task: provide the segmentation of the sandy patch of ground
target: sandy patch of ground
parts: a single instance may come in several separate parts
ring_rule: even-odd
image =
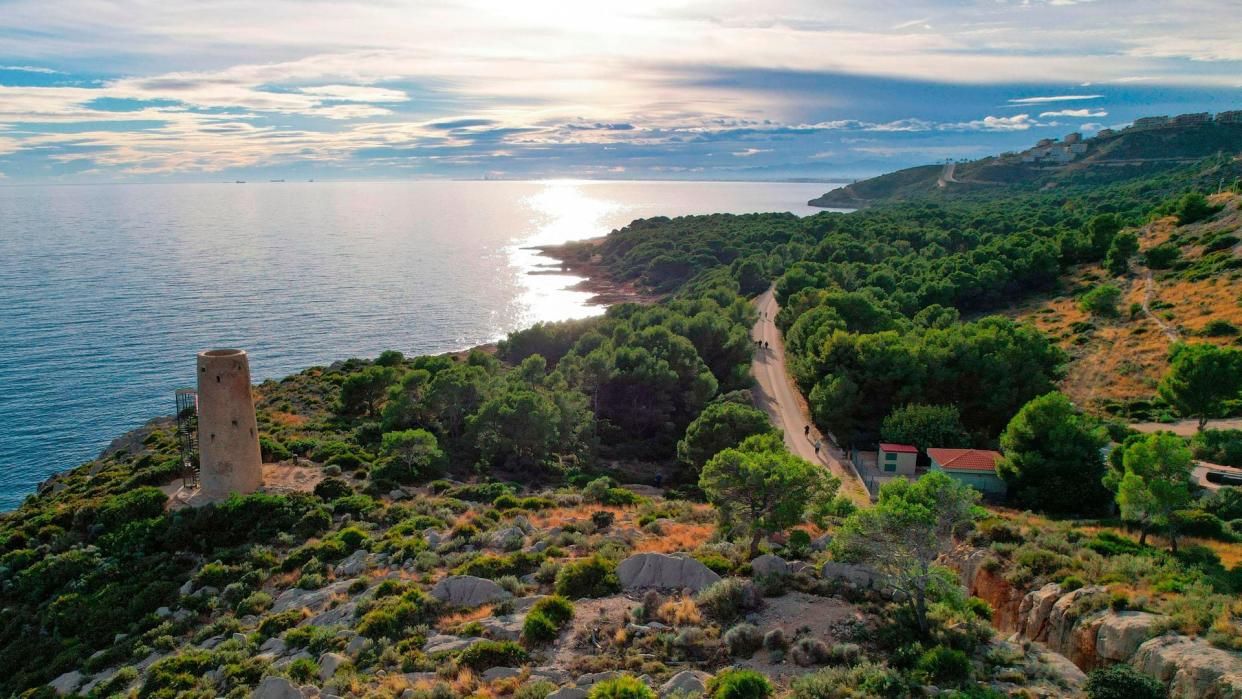
[[[263,464],[264,478],[263,492],[271,493],[281,493],[312,492],[317,484],[323,480],[324,476],[322,469],[291,465],[283,463]]]

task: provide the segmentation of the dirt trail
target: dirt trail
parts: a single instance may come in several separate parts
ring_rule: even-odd
[[[805,400],[795,386],[787,370],[783,339],[773,320],[780,309],[770,289],[754,301],[761,315],[752,331],[752,339],[764,342],[768,346],[757,349],[752,364],[752,374],[756,381],[754,392],[757,405],[769,414],[774,425],[783,431],[788,448],[795,454],[827,468],[842,481],[842,492],[858,503],[869,504],[870,499],[859,475],[833,440],[820,433],[811,421]],[[817,441],[822,445],[817,453],[814,446]]]
[[[1155,285],[1152,271],[1149,268],[1145,273],[1145,292],[1142,304],[1142,309],[1145,315],[1156,324],[1172,342],[1176,342],[1181,339],[1178,331],[1153,312],[1150,307],[1150,304],[1155,295]]]

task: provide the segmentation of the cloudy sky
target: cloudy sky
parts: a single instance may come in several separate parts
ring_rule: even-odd
[[[4,183],[195,180],[271,177],[366,179],[437,177],[571,177],[750,178],[858,176],[947,158],[974,157],[1031,143],[1039,138],[1126,124],[1140,115],[1242,109],[1242,4],[1237,0],[1120,1],[1008,0],[767,0],[761,2],[494,0],[263,0],[0,0],[0,176]]]

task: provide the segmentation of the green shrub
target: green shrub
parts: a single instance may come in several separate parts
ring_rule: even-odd
[[[318,678],[320,669],[317,663],[313,660],[309,658],[298,658],[289,664],[287,671],[289,678],[300,683],[305,683]]]
[[[1165,243],[1148,249],[1143,255],[1144,259],[1147,266],[1152,269],[1167,269],[1173,266],[1180,256],[1180,249],[1177,245],[1170,243]]]
[[[321,499],[325,501],[330,501],[338,499],[352,493],[353,491],[348,482],[343,479],[334,477],[328,477],[319,482],[314,489],[314,494]]]
[[[1230,527],[1217,516],[1199,509],[1176,510],[1172,515],[1171,521],[1180,533],[1186,535],[1207,538],[1229,542],[1233,541],[1234,537]]]
[[[1084,689],[1089,699],[1167,699],[1168,695],[1164,686],[1158,681],[1143,674],[1128,664],[1119,664],[1104,668],[1093,670],[1088,676]]]
[[[643,501],[641,497],[631,491],[618,487],[613,479],[606,477],[602,477],[588,483],[583,490],[583,498],[589,502],[610,506],[622,506],[636,504]]]
[[[458,657],[459,661],[462,665],[478,672],[484,671],[493,667],[521,665],[529,659],[528,652],[515,642],[509,641],[492,641],[485,640],[476,643],[461,652]]]
[[[760,648],[763,642],[763,636],[757,627],[748,623],[743,623],[730,628],[724,635],[722,639],[730,655],[737,657],[749,657]]]
[[[1191,440],[1191,445],[1195,458],[1218,464],[1236,467],[1242,467],[1242,430],[1230,429],[1222,430],[1209,429],[1197,432]]]
[[[532,607],[528,613],[524,622],[522,634],[522,639],[529,644],[545,643],[555,640],[561,630],[573,617],[573,605],[569,600],[558,595],[553,595],[539,600]]]
[[[922,655],[917,664],[918,670],[926,675],[933,683],[954,685],[959,684],[969,679],[971,672],[971,664],[968,656],[962,651],[941,646],[936,646]]]
[[[1100,316],[1113,317],[1118,315],[1117,305],[1123,292],[1116,286],[1111,284],[1103,284],[1092,289],[1079,298],[1079,307],[1085,312]]]
[[[260,446],[261,456],[265,463],[271,463],[290,460],[294,454],[281,442],[273,438],[266,436],[260,436],[259,442]]]
[[[765,676],[753,670],[727,670],[720,673],[709,681],[706,693],[713,699],[765,699],[773,693],[773,686]]]
[[[601,681],[593,685],[588,695],[588,699],[657,699],[654,691],[639,679],[629,675],[623,675],[613,679]]]
[[[521,685],[513,694],[512,699],[544,699],[549,694],[557,690],[557,685],[547,680],[537,680]]]
[[[1175,204],[1174,212],[1178,219],[1179,225],[1187,225],[1208,218],[1220,210],[1220,206],[1215,206],[1209,203],[1203,194],[1193,192],[1185,195]]]
[[[700,591],[696,597],[697,605],[710,616],[721,622],[728,622],[750,612],[762,608],[763,603],[761,591],[752,582],[737,578],[725,578]]]
[[[239,616],[254,615],[261,614],[271,607],[273,603],[273,599],[271,595],[263,591],[255,591],[239,602],[236,608],[236,612]]]
[[[300,608],[271,615],[262,619],[257,628],[258,635],[264,639],[274,637],[296,626],[305,616]]]
[[[407,590],[399,596],[391,596],[380,598],[363,615],[357,626],[358,633],[369,638],[376,639],[386,638],[396,640],[408,634],[413,627],[430,622],[433,618],[439,606],[434,600],[415,588]]]
[[[588,597],[602,597],[617,592],[620,586],[615,571],[617,564],[598,555],[591,558],[564,564],[557,573],[554,586],[557,594],[572,599]]]
[[[536,571],[545,558],[545,554],[518,551],[511,554],[500,556],[492,554],[485,554],[477,556],[454,568],[452,572],[455,575],[468,575],[495,580],[505,576],[523,576]]]

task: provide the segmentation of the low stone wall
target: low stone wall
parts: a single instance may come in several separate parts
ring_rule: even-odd
[[[1162,615],[1136,611],[1115,612],[1108,608],[1109,595],[1106,588],[1091,586],[1065,592],[1056,582],[1031,591],[1014,590],[1000,571],[991,570],[983,564],[990,556],[987,550],[958,551],[948,562],[960,573],[962,583],[972,595],[988,602],[994,610],[993,623],[998,630],[1013,632],[1015,639],[1038,642],[1068,659],[1084,671],[1124,662],[1168,685],[1171,699],[1242,699],[1242,656],[1212,646],[1202,639],[1166,632],[1169,620]]]

